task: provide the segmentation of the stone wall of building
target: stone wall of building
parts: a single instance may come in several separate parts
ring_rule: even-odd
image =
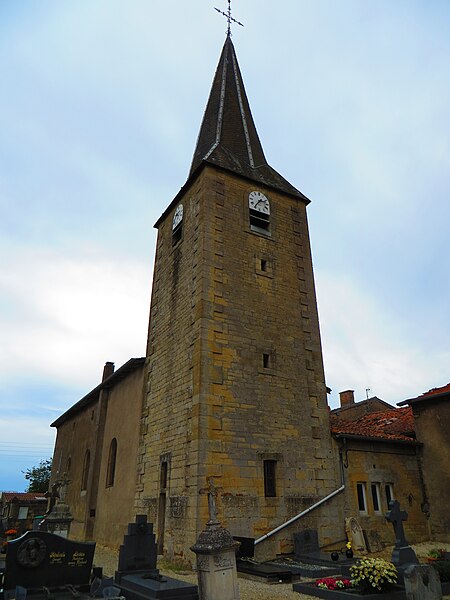
[[[404,524],[406,536],[410,543],[422,541],[429,538],[429,531],[427,518],[422,509],[424,493],[419,466],[418,445],[350,440],[343,445],[341,439],[337,445],[340,449],[344,462],[345,498],[344,517],[354,517],[358,520],[375,550],[377,543],[384,545],[395,543],[392,525],[386,521],[385,515],[388,510],[389,493],[393,494],[393,498],[399,501],[402,508],[408,512],[408,519]],[[357,483],[365,485],[366,510],[359,510]],[[375,510],[373,494],[372,486],[378,486],[379,510]]]
[[[136,485],[136,465],[143,394],[143,364],[138,368],[134,367],[115,375],[114,383],[92,391],[78,408],[58,422],[51,481],[61,478],[65,473],[69,481],[65,499],[73,518],[70,529],[70,538],[80,540],[94,540],[112,546],[121,544],[127,523],[134,520],[134,500]],[[106,479],[110,446],[113,438],[117,440],[117,451],[114,484],[109,486]]]
[[[102,457],[98,478],[99,483],[95,517],[94,538],[98,543],[115,547],[120,545],[127,530],[128,523],[135,521],[134,500],[136,485],[136,466],[143,395],[143,369],[137,369],[115,385],[109,392],[108,402],[101,453]],[[116,440],[116,455],[113,481],[111,483],[111,462],[113,458],[111,451],[113,440]]]
[[[450,394],[445,398],[435,399],[431,396],[425,400],[412,404],[417,440],[423,443],[421,455],[421,463],[426,493],[426,502],[429,513],[432,539],[440,541],[450,542],[450,515],[447,504],[443,499],[448,497],[450,489],[450,446],[449,442],[450,420]]]
[[[52,481],[58,479],[65,473],[70,481],[66,494],[66,502],[70,508],[73,519],[70,531],[71,538],[80,540],[84,540],[86,536],[86,522],[89,514],[88,497],[88,489],[92,482],[89,476],[86,489],[82,489],[82,483],[83,470],[86,458],[86,452],[90,452],[90,464],[92,468],[94,458],[98,413],[98,399],[58,427],[54,453],[52,472]]]

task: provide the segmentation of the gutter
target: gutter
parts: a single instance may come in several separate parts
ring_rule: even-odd
[[[344,439],[360,441],[373,442],[378,443],[392,443],[396,444],[405,445],[421,446],[423,444],[412,437],[410,440],[388,439],[390,438],[373,437],[354,434],[346,434],[344,433],[340,434],[336,434],[332,434],[335,439]]]

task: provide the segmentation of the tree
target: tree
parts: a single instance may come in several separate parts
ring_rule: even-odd
[[[48,490],[51,473],[52,463],[52,458],[49,459],[41,460],[39,465],[23,471],[25,478],[30,482],[26,491],[29,492],[45,492]]]

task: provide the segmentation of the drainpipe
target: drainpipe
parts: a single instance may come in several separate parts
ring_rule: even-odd
[[[286,522],[282,524],[266,534],[255,540],[254,544],[256,545],[264,541],[270,537],[293,523],[299,519],[315,509],[333,497],[341,492],[345,489],[343,474],[342,460],[342,456],[340,454],[340,464],[341,482],[341,486],[311,506],[300,513],[296,515]]]

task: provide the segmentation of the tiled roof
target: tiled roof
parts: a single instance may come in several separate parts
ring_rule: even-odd
[[[450,399],[450,383],[445,385],[440,387],[430,389],[430,390],[417,397],[405,400],[399,403],[398,402],[398,406],[403,406],[409,404],[414,404],[419,403],[425,401],[429,399],[444,399]]]
[[[2,492],[3,499],[7,502],[11,502],[15,497],[18,501],[25,502],[29,502],[46,500],[44,493],[34,492]]]
[[[430,389],[428,392],[423,393],[420,397],[425,397],[439,394],[450,393],[450,382],[446,385],[441,387],[435,388]]]
[[[367,414],[354,421],[348,421],[340,418],[335,414],[330,414],[331,426],[332,435],[345,435],[391,441],[407,441],[412,442],[414,439],[414,421],[411,408],[397,408],[387,411]]]

